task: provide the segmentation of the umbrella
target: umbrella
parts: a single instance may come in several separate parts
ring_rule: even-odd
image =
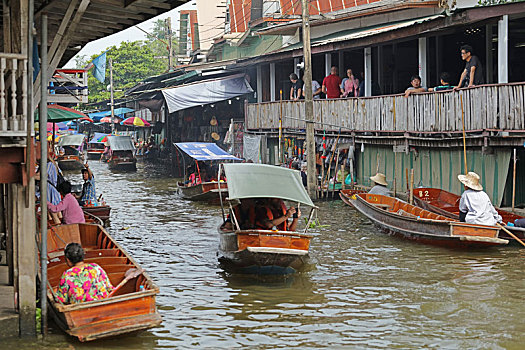
[[[56,123],[56,127],[57,126],[59,130],[68,130],[69,128],[67,124],[63,122],[58,122],[60,123]]]
[[[87,117],[83,117],[78,119],[80,121],[87,121],[93,123],[93,120],[91,118]]]
[[[48,117],[48,122],[56,122],[54,123],[60,122],[78,119],[84,117],[88,117],[84,114],[76,110],[69,108],[57,105],[47,105]],[[38,114],[40,109],[36,109],[35,114],[35,121],[39,120]]]
[[[103,143],[101,142],[107,142],[108,139],[106,134],[105,136],[103,136],[97,139],[97,142]]]
[[[111,117],[103,117],[105,118],[101,118],[100,121],[102,123],[111,123],[112,121],[111,122]],[[113,123],[117,123],[121,121],[120,120],[118,117],[114,117],[113,122]]]
[[[50,132],[48,131],[53,131],[53,127],[55,132],[59,130],[59,126],[57,124],[53,125],[53,123],[48,122],[47,125],[47,131]]]
[[[136,126],[141,126],[146,127],[150,126],[150,123],[143,119],[138,117],[131,117],[126,119],[119,124],[123,125]]]

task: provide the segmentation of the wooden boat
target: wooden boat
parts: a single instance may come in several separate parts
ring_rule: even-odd
[[[504,245],[509,241],[498,237],[500,228],[489,226],[468,224],[460,222],[401,201],[395,198],[380,195],[368,194],[356,194],[348,199],[355,208],[369,219],[377,226],[389,234],[428,244],[458,248],[473,248]]]
[[[313,236],[308,234],[291,231],[252,229],[244,229],[240,227],[234,210],[230,210],[231,227],[224,224],[219,227],[219,260],[223,268],[229,271],[253,274],[287,274],[302,270],[308,261],[310,242]],[[310,219],[316,207],[310,199],[303,186],[299,172],[289,169],[266,165],[244,163],[242,164],[221,164],[229,181],[228,200],[243,199],[279,198],[303,204],[313,208],[310,214]],[[257,183],[257,186],[245,186],[249,182]]]
[[[60,138],[58,145],[59,148],[63,150],[57,157],[57,161],[58,165],[62,171],[79,170],[84,168],[84,157],[83,153],[79,151],[79,147],[84,143],[85,135],[81,134],[75,134],[73,135],[66,135]]]
[[[453,193],[439,189],[433,188],[416,188],[414,191],[414,200],[415,204],[425,209],[456,220],[459,220],[459,203],[461,198],[462,197]],[[523,219],[525,217],[497,208],[496,209],[505,224],[509,222],[513,223],[517,219]],[[525,228],[506,226],[506,229],[510,230],[515,235],[523,241],[525,238]],[[500,233],[501,238],[509,240],[511,244],[519,244],[515,239],[502,230]]]
[[[350,200],[351,197],[356,194],[363,193],[367,193],[367,191],[362,189],[344,189],[346,190],[341,190],[339,193],[340,198],[344,201],[343,202],[352,207],[353,207],[353,205]]]
[[[206,182],[199,184],[190,186],[186,186],[182,183],[178,181],[178,188],[179,192],[183,198],[191,200],[202,201],[219,201],[220,199],[219,192],[221,192],[224,197],[227,193],[227,182],[220,182],[220,190],[219,187],[219,183],[216,181],[213,182]]]
[[[101,221],[106,222],[109,220],[110,216],[111,207],[108,205],[101,205],[97,206],[83,206],[82,208],[84,212],[96,217],[100,219]]]
[[[207,174],[212,175],[208,178],[203,175],[201,178],[201,169],[204,173],[203,167],[203,163],[199,164],[198,162],[212,161],[241,160],[235,157],[223,150],[213,143],[187,142],[185,143],[174,143],[181,156],[184,166],[184,182],[178,182],[177,187],[179,192],[183,198],[198,201],[220,201],[220,193],[223,197],[227,192],[228,185],[224,178],[220,179],[220,183],[217,181],[203,181],[214,177],[218,174]],[[197,180],[202,179],[202,183],[184,185],[190,181],[185,181],[192,177],[187,175],[186,161],[189,156],[195,163],[195,171],[193,175]]]
[[[161,324],[161,318],[157,311],[155,299],[159,289],[145,272],[137,277],[130,280],[110,298],[76,304],[63,304],[55,300],[54,293],[50,289],[56,290],[63,272],[69,268],[65,261],[63,250],[68,243],[73,242],[80,243],[86,252],[85,257],[85,263],[97,263],[105,270],[114,287],[123,280],[125,273],[131,268],[141,269],[138,264],[100,225],[86,224],[76,224],[72,225],[62,225],[48,229],[48,287],[49,313],[60,328],[70,335],[76,337],[81,341],[87,341],[145,330]]]
[[[136,165],[137,160],[133,153],[135,148],[130,136],[121,136],[109,135],[108,138],[108,142],[110,149],[110,155],[107,162],[109,169],[114,170],[133,171],[137,170]]]
[[[87,144],[87,158],[90,160],[100,160],[105,148],[104,144],[105,143],[100,140],[103,140],[108,134],[103,133],[95,132],[92,138]]]

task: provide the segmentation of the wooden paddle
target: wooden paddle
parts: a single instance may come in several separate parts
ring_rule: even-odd
[[[112,297],[116,292],[130,280],[137,277],[143,273],[143,269],[141,269],[132,268],[127,270],[125,274],[125,278],[117,285],[109,295],[108,297]]]
[[[512,233],[507,229],[503,226],[501,224],[497,223],[496,225],[502,229],[508,234],[516,240],[523,246],[525,247],[525,243],[515,235]]]

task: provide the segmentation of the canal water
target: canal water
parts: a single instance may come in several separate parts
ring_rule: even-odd
[[[382,234],[366,219],[340,201],[320,202],[319,220],[325,226],[314,230],[315,237],[311,246],[312,267],[303,273],[281,278],[262,278],[224,273],[218,265],[216,253],[218,244],[216,229],[221,219],[220,208],[181,200],[176,191],[176,179],[166,175],[161,168],[141,165],[136,173],[110,172],[105,164],[90,162],[95,175],[97,189],[112,207],[110,232],[148,272],[161,289],[156,302],[164,322],[159,327],[137,335],[83,344],[63,335],[58,329],[50,329],[51,335],[44,341],[29,342],[17,340],[7,342],[5,348],[22,349],[89,349],[93,348],[116,349],[210,348],[217,349],[251,348],[264,349],[286,348],[315,349],[321,348],[370,349],[523,349],[525,342],[525,280],[523,276],[525,253],[518,248],[509,248],[470,252],[438,248],[405,241]]]

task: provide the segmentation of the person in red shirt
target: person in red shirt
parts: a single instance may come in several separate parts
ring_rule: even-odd
[[[326,94],[327,98],[339,98],[341,94],[340,87],[342,81],[338,74],[338,70],[336,66],[332,66],[330,75],[324,78],[322,85],[322,92]]]

